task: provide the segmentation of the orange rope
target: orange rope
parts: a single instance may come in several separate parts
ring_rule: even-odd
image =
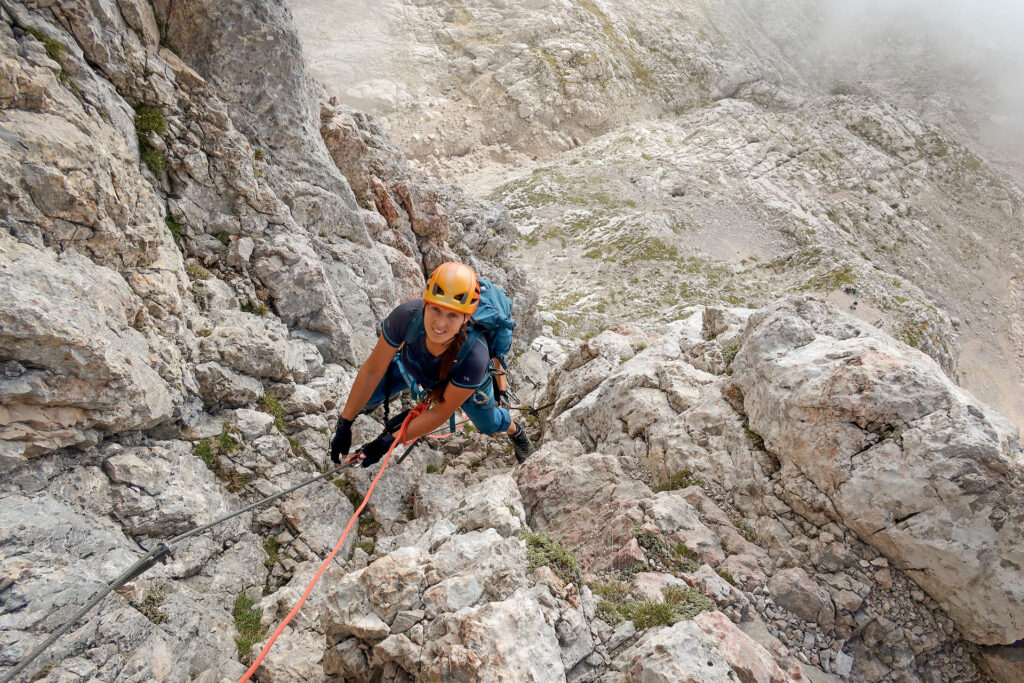
[[[246,683],[257,669],[282,631],[303,605],[321,576],[340,549],[353,524],[365,507],[374,488],[383,474],[395,446],[404,440],[406,428],[410,421],[426,409],[426,403],[421,403],[413,409],[404,421],[395,440],[385,456],[380,469],[370,486],[362,502],[350,519],[341,537],[312,580],[296,605],[276,629],[253,664],[237,683]]]

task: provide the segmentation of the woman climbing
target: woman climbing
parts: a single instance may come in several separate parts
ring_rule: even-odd
[[[484,336],[470,332],[470,320],[480,301],[481,291],[480,283],[474,270],[463,263],[447,262],[436,268],[427,281],[422,298],[406,302],[394,309],[382,323],[380,337],[369,357],[359,370],[339,419],[331,447],[331,459],[336,464],[350,451],[353,422],[360,412],[368,412],[407,387],[415,394],[425,389],[431,403],[429,409],[414,418],[407,427],[406,440],[410,441],[433,431],[451,417],[460,406],[481,434],[493,434],[503,431],[509,436],[518,461],[523,462],[534,449],[521,423],[513,420],[509,411],[496,403],[491,380],[491,353]],[[361,466],[366,467],[379,461],[394,442],[399,426],[360,448]],[[390,424],[400,424],[398,417]]]

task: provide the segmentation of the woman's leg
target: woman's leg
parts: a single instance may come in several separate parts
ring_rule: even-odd
[[[510,412],[496,403],[494,399],[490,381],[488,381],[483,388],[479,389],[460,406],[475,427],[483,434],[493,434],[510,430],[512,426],[512,420]]]

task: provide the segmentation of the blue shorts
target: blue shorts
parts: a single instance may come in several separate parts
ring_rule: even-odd
[[[473,424],[481,433],[492,434],[506,431],[511,426],[512,420],[510,412],[506,409],[497,405],[494,399],[491,377],[489,373],[486,381],[460,406]],[[385,376],[378,385],[368,401],[364,410],[369,410],[381,404],[385,397],[385,384],[388,383],[389,399],[409,389],[408,384],[397,364],[393,360]]]

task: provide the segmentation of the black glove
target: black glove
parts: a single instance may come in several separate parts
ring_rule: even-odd
[[[398,432],[406,418],[411,411],[409,410],[405,410],[387,421],[384,431],[389,434],[393,434]]]
[[[508,392],[499,389],[495,389],[495,401],[499,406],[507,408],[510,406],[508,398]]]
[[[365,468],[378,462],[388,451],[396,439],[389,433],[385,433],[373,441],[364,444],[360,451],[365,456],[360,465]]]
[[[348,455],[351,446],[352,436],[352,427],[353,421],[339,416],[335,434],[331,442],[330,456],[331,460],[334,464],[340,464],[342,455]]]

